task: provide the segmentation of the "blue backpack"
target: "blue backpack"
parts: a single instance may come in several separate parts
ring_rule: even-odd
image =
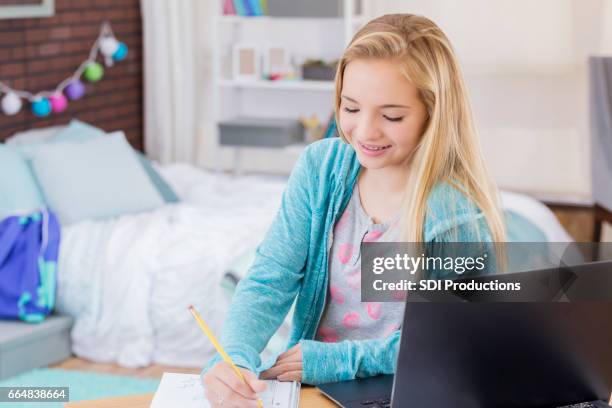
[[[60,234],[60,227],[55,215],[47,210],[43,210],[24,216],[11,216],[4,219],[0,222],[0,319],[19,319],[29,322],[39,322],[52,312],[55,303],[57,262],[59,250]]]

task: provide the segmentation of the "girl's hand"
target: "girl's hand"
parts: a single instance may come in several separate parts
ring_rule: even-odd
[[[274,366],[267,370],[261,373],[261,379],[273,379],[275,378],[280,381],[296,381],[301,382],[302,378],[302,354],[300,345],[299,343],[279,356]]]
[[[258,408],[258,397],[256,393],[264,391],[267,387],[266,383],[258,379],[254,373],[246,369],[239,368],[249,384],[248,386],[239,378],[228,363],[224,362],[219,362],[203,376],[203,380],[206,397],[213,408],[251,407]]]

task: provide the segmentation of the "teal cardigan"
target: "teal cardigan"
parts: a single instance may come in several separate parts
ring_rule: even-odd
[[[293,170],[283,195],[280,208],[262,243],[257,248],[255,259],[246,277],[238,285],[223,328],[221,341],[224,348],[236,364],[258,373],[274,365],[275,358],[262,364],[260,354],[285,317],[295,300],[295,310],[287,349],[300,342],[303,356],[302,382],[312,384],[344,380],[394,372],[400,337],[399,331],[386,338],[325,343],[313,340],[325,305],[328,289],[328,258],[334,224],[348,203],[360,170],[360,166],[353,148],[338,138],[329,138],[311,144],[301,156]],[[491,236],[483,215],[463,194],[449,184],[445,183],[435,187],[429,198],[424,229],[424,241],[491,241]],[[218,355],[207,364],[204,373],[221,359]]]

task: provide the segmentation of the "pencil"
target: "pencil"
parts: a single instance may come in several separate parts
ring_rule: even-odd
[[[224,361],[230,365],[237,376],[250,388],[249,384],[247,383],[246,379],[242,373],[234,363],[228,354],[224,350],[210,329],[202,319],[199,314],[191,304],[188,309],[192,314],[200,327],[209,339],[217,351],[222,357]],[[258,407],[263,408],[263,402],[258,398]]]

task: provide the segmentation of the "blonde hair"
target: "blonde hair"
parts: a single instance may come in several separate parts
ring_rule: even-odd
[[[335,116],[338,123],[344,72],[347,64],[358,59],[382,59],[395,61],[404,76],[419,90],[420,98],[425,105],[429,114],[424,132],[413,154],[410,174],[403,207],[402,238],[409,242],[422,242],[428,196],[440,181],[449,182],[465,194],[483,212],[494,242],[504,242],[505,230],[496,187],[489,175],[483,157],[472,114],[466,87],[450,42],[440,28],[430,20],[421,16],[406,14],[383,15],[369,22],[356,33],[338,63],[335,82]],[[346,138],[338,125],[339,136],[347,143]]]

